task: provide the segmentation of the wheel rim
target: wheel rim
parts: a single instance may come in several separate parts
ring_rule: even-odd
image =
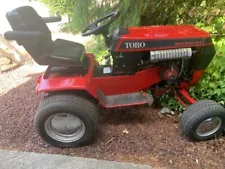
[[[47,119],[44,126],[45,128],[46,133],[53,139],[59,141],[59,142],[68,143],[76,141],[83,137],[83,136],[85,132],[85,127],[83,122],[76,116],[66,113],[59,113],[52,116]]]
[[[209,118],[204,121],[198,126],[196,132],[198,133],[196,134],[202,137],[205,137],[215,134],[220,128],[222,124],[222,120],[218,117],[211,117],[213,118]]]

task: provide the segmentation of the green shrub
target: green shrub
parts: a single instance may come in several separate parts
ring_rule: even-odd
[[[167,93],[162,96],[161,96],[157,98],[156,97],[156,101],[160,107],[167,107],[174,111],[182,112],[184,109],[184,107],[176,100],[174,96],[173,96],[167,92]]]
[[[105,44],[103,36],[93,36],[89,43],[88,43],[85,45],[87,49],[87,51],[93,53],[95,56],[96,60],[100,63],[102,63],[102,60],[103,62],[105,56],[109,54],[109,51],[108,53],[107,48]]]
[[[225,52],[225,40],[220,40],[220,41],[216,43],[217,49],[217,53],[215,57],[212,61],[204,74],[203,78],[201,80],[196,86],[191,88],[190,92],[192,96],[198,100],[205,99],[211,99],[222,103],[225,99]]]

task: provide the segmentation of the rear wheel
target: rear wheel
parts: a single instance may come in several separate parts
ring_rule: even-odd
[[[52,95],[43,100],[38,107],[37,112],[35,119],[35,128],[38,134],[47,142],[52,145],[59,147],[75,147],[85,145],[91,142],[94,138],[96,131],[98,110],[96,106],[90,101],[79,96],[72,95],[66,94],[60,94],[56,95]]]
[[[181,126],[183,134],[193,141],[202,141],[212,139],[220,136],[225,127],[225,110],[222,106],[215,102],[211,100],[204,100],[195,103],[185,110],[181,118]]]

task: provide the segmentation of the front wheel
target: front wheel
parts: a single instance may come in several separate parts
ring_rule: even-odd
[[[65,94],[59,95],[52,95],[43,100],[38,107],[36,116],[34,121],[35,128],[37,132],[45,141],[54,146],[59,147],[75,147],[85,145],[91,142],[94,138],[96,132],[98,109],[94,104],[88,100],[78,96]]]
[[[190,139],[194,141],[203,141],[219,137],[223,131],[225,127],[225,110],[222,106],[215,102],[211,100],[205,100],[197,102],[189,107],[184,111],[182,116],[181,119],[181,128],[184,135]]]

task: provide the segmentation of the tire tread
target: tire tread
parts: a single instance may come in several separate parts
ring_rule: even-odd
[[[97,129],[98,113],[99,111],[96,105],[89,100],[86,99],[80,96],[79,96],[72,94],[57,94],[55,95],[50,95],[43,99],[40,103],[37,109],[37,114],[36,112],[34,123],[35,129],[40,136],[41,136],[44,140],[42,130],[41,132],[39,123],[43,120],[46,113],[44,110],[48,110],[48,109],[59,105],[62,107],[68,108],[73,110],[73,109],[82,111],[82,112],[89,120],[93,128],[93,132],[91,138],[90,138],[83,143],[87,144],[93,140]],[[58,147],[76,147],[76,144],[72,144],[56,143],[52,142],[54,143],[49,143],[51,144]]]
[[[224,112],[224,119],[225,117],[225,109],[220,105],[216,102],[211,100],[203,100],[193,104],[184,111],[182,117],[181,116],[181,121],[180,123],[183,134],[193,140],[197,140],[197,138],[195,138],[190,134],[193,130],[193,128],[194,124],[195,124],[202,120],[202,118],[209,116],[213,116],[213,114],[215,111]]]

